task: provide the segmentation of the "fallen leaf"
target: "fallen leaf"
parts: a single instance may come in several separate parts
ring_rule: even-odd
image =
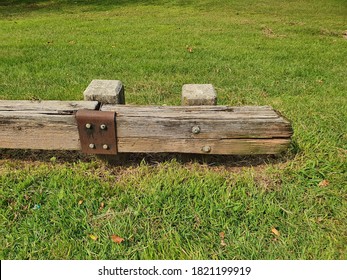
[[[186,47],[188,52],[191,53],[193,52],[193,48],[187,45]]]
[[[81,205],[83,202],[83,200],[79,200],[78,205]]]
[[[221,239],[221,244],[220,242],[221,246],[224,246],[222,247],[226,246],[227,246],[227,245],[224,240],[225,236],[225,233],[224,232],[220,232],[219,235]]]
[[[273,227],[271,230],[272,233],[277,236],[280,236],[280,232],[275,228]]]
[[[98,238],[98,237],[92,234],[89,235],[89,236],[92,240],[96,241]]]
[[[101,202],[100,205],[99,210],[105,209],[104,208],[104,202]]]
[[[325,180],[321,181],[318,185],[318,186],[323,187],[327,187],[330,183],[328,180]]]
[[[125,240],[123,238],[116,235],[112,235],[111,238],[112,241],[118,244],[120,244]]]

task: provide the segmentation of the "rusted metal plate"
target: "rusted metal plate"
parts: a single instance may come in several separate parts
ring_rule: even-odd
[[[107,112],[92,110],[78,110],[76,113],[76,117],[78,128],[82,152],[89,154],[117,154],[117,142],[116,135],[115,116],[115,112]]]

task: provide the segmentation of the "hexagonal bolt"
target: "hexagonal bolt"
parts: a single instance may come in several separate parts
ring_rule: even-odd
[[[95,144],[91,143],[90,145],[89,143],[89,148],[91,149],[95,149],[96,148]]]
[[[101,130],[106,130],[107,126],[105,124],[101,124],[100,127]]]
[[[209,146],[203,146],[201,150],[206,153],[209,153],[211,151],[211,147]]]
[[[201,132],[199,131],[201,131],[199,126],[193,126],[192,128],[192,132],[193,134],[197,134]]]
[[[105,144],[102,146],[104,150],[108,150],[109,148],[110,147],[106,144]]]
[[[91,129],[92,128],[92,124],[88,123],[84,126],[88,129]]]

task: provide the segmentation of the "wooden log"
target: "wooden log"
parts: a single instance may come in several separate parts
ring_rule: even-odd
[[[94,101],[43,101],[39,102],[25,101],[10,101],[2,100],[0,103],[0,148],[25,149],[65,150],[80,150],[79,137],[74,113],[80,109],[88,109],[95,110],[98,106],[98,102]]]
[[[288,147],[292,130],[290,123],[269,106],[252,106],[238,107],[216,106],[181,106],[177,107],[106,105],[100,108],[104,111],[116,111],[116,117],[118,152],[169,152],[215,154],[274,154],[279,153]]]

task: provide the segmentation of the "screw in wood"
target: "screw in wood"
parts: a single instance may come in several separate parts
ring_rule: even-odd
[[[107,144],[104,144],[103,147],[104,150],[108,150],[109,148]]]
[[[104,130],[108,127],[104,124],[101,124],[100,127],[103,131]]]
[[[88,123],[84,126],[88,129],[89,129],[93,126],[89,123]]]
[[[195,134],[201,133],[200,132],[200,127],[198,126],[193,126],[192,129],[192,133]]]
[[[89,148],[91,149],[95,149],[95,144],[91,143],[90,145],[89,143]]]
[[[203,152],[208,153],[211,151],[211,147],[209,146],[203,146],[202,149]]]

